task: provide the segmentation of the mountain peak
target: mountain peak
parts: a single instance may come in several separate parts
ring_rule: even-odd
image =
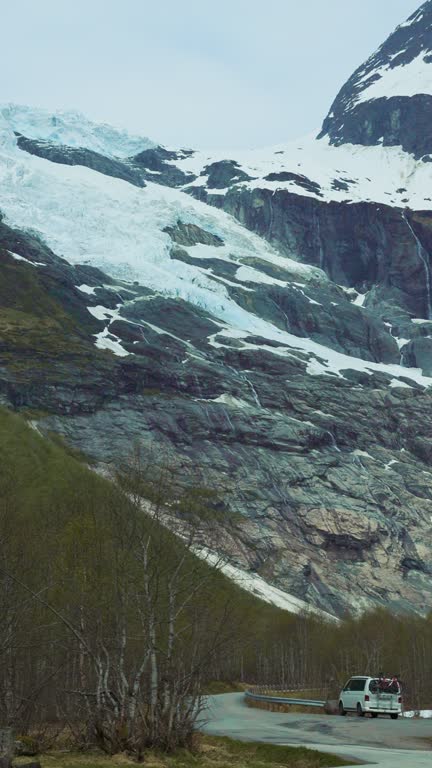
[[[432,0],[428,0],[403,23],[398,26],[395,30],[370,58],[356,70],[339,92],[324,123],[319,138],[328,135],[332,144],[338,145],[346,143],[369,145],[399,146],[416,157],[428,160],[432,147]]]

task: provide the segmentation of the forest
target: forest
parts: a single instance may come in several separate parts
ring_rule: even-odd
[[[192,745],[194,732],[205,703],[205,692],[215,686],[269,685],[287,688],[318,688],[331,697],[351,674],[397,673],[403,682],[406,705],[414,709],[429,705],[432,674],[432,616],[397,615],[380,608],[360,616],[330,622],[312,615],[292,615],[262,602],[227,579],[221,571],[221,561],[209,556],[223,527],[223,516],[211,505],[211,490],[204,488],[181,488],[173,470],[155,457],[144,457],[138,448],[117,466],[110,481],[56,435],[40,435],[28,419],[2,409],[0,415],[0,722],[13,728],[15,733],[49,746],[66,733],[70,743],[81,749],[96,745],[109,755],[125,751],[140,760],[150,747],[168,752]],[[175,535],[170,529],[177,520]]]

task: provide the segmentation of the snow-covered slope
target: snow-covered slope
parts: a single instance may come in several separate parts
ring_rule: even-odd
[[[240,152],[172,152],[173,157],[164,158],[164,165],[180,168],[184,174],[193,174],[196,178],[184,186],[190,193],[202,187],[215,195],[224,195],[229,188],[286,189],[302,196],[329,202],[358,202],[367,201],[425,210],[432,210],[432,168],[427,147],[432,126],[432,0],[427,0],[408,20],[400,25],[368,60],[357,69],[338,94],[324,123],[319,141],[312,135],[301,140],[263,149]],[[138,154],[159,147],[147,137],[131,135],[126,131],[90,121],[82,115],[71,112],[49,113],[43,110],[9,104],[0,109],[0,145],[15,143],[14,132],[55,145],[82,148],[128,162]],[[213,182],[215,164],[232,163],[232,172],[225,187]],[[160,171],[150,164],[146,171],[159,183]]]
[[[179,297],[205,310],[219,320],[225,336],[233,333],[238,338],[254,335],[270,342],[278,342],[280,346],[264,345],[272,354],[295,356],[300,350],[311,357],[308,372],[312,375],[327,373],[343,376],[343,371],[349,369],[365,372],[382,371],[393,377],[407,376],[407,368],[347,356],[307,338],[302,338],[282,330],[239,304],[229,293],[227,281],[213,274],[213,269],[171,258],[171,239],[165,230],[179,222],[192,223],[222,239],[224,246],[194,245],[187,249],[194,258],[225,260],[238,266],[238,284],[245,281],[244,260],[253,257],[283,268],[292,282],[303,282],[318,278],[324,282],[328,279],[321,271],[281,256],[262,239],[246,230],[223,211],[213,209],[181,191],[150,183],[143,189],[138,189],[124,181],[107,177],[86,168],[64,166],[22,152],[13,141],[9,128],[9,140],[3,142],[0,159],[1,210],[10,225],[38,233],[53,251],[73,264],[82,263],[97,267],[118,280],[134,282],[170,296]],[[244,291],[256,290],[249,285],[269,284],[268,275],[250,267]],[[426,386],[432,382],[417,369],[411,369],[409,374],[413,381]],[[34,121],[27,118],[29,126],[39,122],[37,113]],[[218,343],[217,334],[211,343]]]
[[[115,278],[132,281],[137,280],[151,288],[195,303],[228,322],[237,323],[243,328],[246,324],[242,311],[230,300],[224,285],[212,277],[211,272],[170,258],[171,240],[165,229],[176,224],[179,219],[185,223],[194,223],[222,238],[224,247],[201,246],[203,256],[230,260],[241,265],[241,259],[255,255],[272,263],[280,262],[280,257],[269,245],[242,227],[226,214],[212,209],[180,191],[150,183],[145,189],[137,189],[126,182],[109,178],[84,167],[72,167],[55,164],[20,151],[11,139],[0,153],[0,178],[1,192],[0,209],[10,223],[21,228],[30,228],[41,235],[52,249],[72,263],[87,263],[100,268]],[[317,274],[317,270],[293,261],[284,260],[284,265],[295,277],[307,280]],[[255,332],[261,330],[259,319],[251,317],[243,329]],[[199,256],[200,246],[194,246],[194,255]]]
[[[208,562],[217,564],[221,571],[239,586],[246,591],[251,593],[265,602],[269,603],[278,607],[291,613],[305,615],[318,615],[327,620],[334,621],[335,617],[331,614],[316,609],[311,611],[311,607],[307,602],[287,593],[280,589],[269,584],[258,574],[245,571],[229,563],[220,563],[220,559],[206,551],[203,555]]]
[[[384,144],[390,146],[399,146],[416,157],[428,159],[432,149],[431,111],[432,107],[432,1],[427,0],[408,20],[400,25],[368,60],[357,69],[338,94],[323,125],[322,136],[328,135],[334,144],[355,143],[366,145]]]
[[[432,58],[432,17],[430,0],[427,1],[402,24],[398,26],[393,34],[387,40],[354,74],[350,84],[353,89],[352,106],[358,103],[380,98],[388,99],[399,96],[408,97],[425,94],[432,95]]]
[[[230,183],[229,188],[243,187],[276,190],[283,189],[305,197],[310,197],[318,200],[353,203],[366,201],[432,211],[432,165],[420,161],[399,147],[365,146],[346,144],[336,147],[331,144],[326,136],[317,141],[313,135],[303,139],[265,149],[231,153],[209,153],[199,152],[176,163],[183,171],[195,173],[198,178],[184,188],[189,190],[203,186],[212,194],[224,194],[229,190],[214,188],[208,185],[209,166],[230,157],[251,180]]]
[[[359,78],[359,91],[353,100],[354,104],[380,98],[388,99],[399,96],[410,97],[422,94],[432,95],[432,68],[427,60],[427,56],[424,51],[406,64],[400,63],[392,68],[391,62],[377,66],[372,72],[367,72]]]

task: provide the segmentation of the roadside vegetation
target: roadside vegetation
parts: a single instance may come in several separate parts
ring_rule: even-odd
[[[197,736],[193,750],[179,750],[170,754],[150,750],[146,753],[145,762],[146,768],[328,768],[347,765],[347,762],[336,756],[301,747],[294,747],[235,741],[227,737]],[[108,758],[99,752],[92,751],[86,754],[57,752],[47,753],[41,757],[41,768],[113,768],[117,761],[122,766],[136,766],[136,762],[124,755]]]
[[[404,683],[411,708],[429,707],[432,672],[432,617],[396,616],[379,609],[358,619],[347,618],[337,625],[311,616],[294,616],[265,604],[224,578],[217,561],[208,557],[202,544],[215,548],[224,518],[209,489],[182,489],[170,467],[153,463],[137,449],[126,463],[116,466],[117,484],[108,482],[85,464],[85,458],[66,448],[57,438],[42,437],[19,416],[0,408],[0,725],[11,726],[33,753],[43,753],[43,767],[86,768],[108,765],[109,756],[123,754],[122,762],[145,759],[148,765],[172,768],[182,765],[248,766],[275,765],[315,766],[343,764],[293,751],[273,752],[270,746],[237,745],[227,740],[197,739],[196,731],[206,694],[231,692],[254,684],[278,687],[320,689],[320,698],[334,698],[341,684],[352,674],[372,671],[397,672]],[[178,537],[169,532],[165,525],[167,510],[178,519]],[[59,755],[59,744],[71,751]]]
[[[244,683],[239,683],[231,681],[221,680],[213,680],[205,683],[202,690],[202,694],[207,696],[214,695],[218,695],[227,693],[244,692],[248,686]]]
[[[137,450],[127,463],[117,465],[117,484],[111,483],[86,466],[81,457],[67,451],[59,440],[41,436],[16,415],[0,409],[0,722],[12,726],[17,736],[32,738],[36,752],[54,745],[65,731],[68,735],[68,746],[83,749],[97,747],[107,754],[126,752],[140,761],[150,748],[170,753],[180,748],[192,749],[197,720],[205,703],[203,693],[209,680],[222,680],[226,659],[239,658],[239,650],[248,634],[248,621],[265,622],[274,611],[230,582],[220,571],[218,562],[208,557],[201,544],[213,545],[214,517],[208,514],[209,489],[180,490],[169,466],[149,464]],[[163,522],[167,509],[179,519],[179,537],[168,531]]]

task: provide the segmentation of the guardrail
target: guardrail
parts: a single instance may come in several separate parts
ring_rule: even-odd
[[[246,690],[245,693],[245,697],[255,701],[259,701],[277,704],[287,704],[307,706],[321,708],[325,706],[325,701],[323,700],[304,699],[278,696],[274,696],[256,693],[252,691]]]

